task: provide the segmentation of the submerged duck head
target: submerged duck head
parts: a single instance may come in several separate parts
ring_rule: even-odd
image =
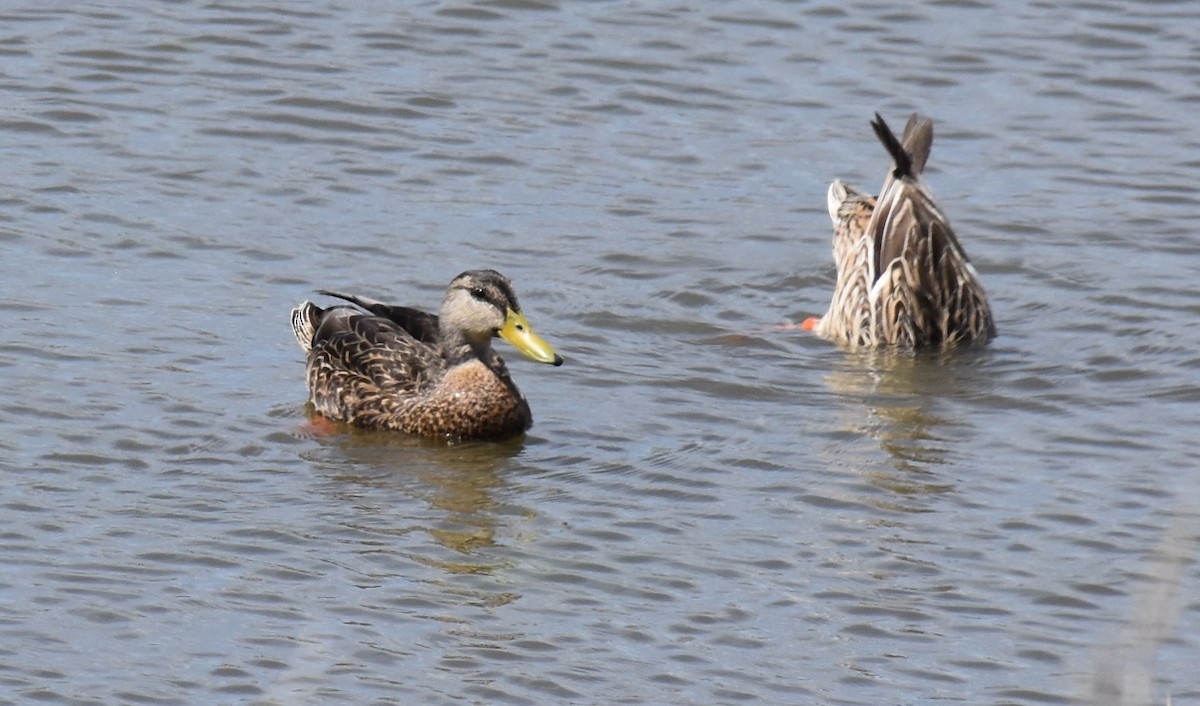
[[[486,348],[493,337],[502,337],[524,355],[536,361],[557,366],[563,364],[563,359],[550,345],[534,332],[521,309],[511,282],[499,272],[484,269],[467,271],[457,276],[451,283],[443,300],[439,316],[442,332],[456,332],[475,348]]]

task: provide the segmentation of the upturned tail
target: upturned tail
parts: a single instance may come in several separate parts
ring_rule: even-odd
[[[915,113],[908,120],[902,138],[898,139],[880,115],[877,112],[871,124],[879,140],[885,147],[893,159],[895,164],[892,174],[894,179],[917,178],[923,170],[930,154],[933,137],[932,121]]]

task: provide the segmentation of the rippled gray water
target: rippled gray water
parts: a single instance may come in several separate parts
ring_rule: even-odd
[[[3,703],[536,704],[1200,703],[1197,424],[1197,210],[1200,13],[1193,3],[826,2],[685,4],[503,0],[473,3],[111,3],[90,11],[47,3],[0,9],[0,249],[3,269],[0,432],[0,699]],[[314,437],[305,426],[303,363],[287,324],[289,308],[323,286],[434,308],[448,279],[478,265],[510,274],[534,325],[569,361],[554,370],[506,354],[537,418],[531,435],[511,444],[441,447],[374,433]],[[833,281],[824,188],[835,177],[875,190],[888,165],[867,124],[877,109],[897,125],[914,109],[931,114],[938,129],[929,177],[989,288],[1001,335],[989,348],[949,358],[857,356],[775,325],[824,311]]]

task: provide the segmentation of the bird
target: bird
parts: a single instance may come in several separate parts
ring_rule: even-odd
[[[947,349],[962,345],[987,343],[997,333],[988,301],[979,276],[922,176],[933,142],[933,121],[914,112],[898,140],[878,112],[870,125],[894,161],[876,198],[837,179],[828,188],[827,203],[834,230],[833,250],[837,273],[833,296],[828,311],[820,318],[810,317],[801,327],[853,349],[864,348]]]
[[[307,356],[306,373],[311,405],[324,418],[364,428],[394,430],[425,438],[496,441],[518,436],[533,426],[529,403],[514,383],[501,356],[492,348],[492,339],[499,335],[532,360],[558,366],[564,359],[531,328],[509,279],[493,269],[464,271],[450,282],[437,315],[364,297],[328,290],[317,292],[351,303],[322,308],[306,300],[292,310],[291,323],[296,339]]]

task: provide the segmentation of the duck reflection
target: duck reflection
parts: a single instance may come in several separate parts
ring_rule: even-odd
[[[497,566],[481,558],[479,550],[495,545],[501,517],[522,514],[520,509],[504,508],[494,495],[508,484],[502,472],[524,448],[524,437],[500,443],[476,442],[448,443],[410,437],[393,432],[364,430],[341,425],[338,434],[320,434],[320,463],[331,468],[332,491],[342,503],[365,510],[353,520],[357,528],[376,534],[406,535],[421,530],[449,552],[415,550],[408,555],[414,560],[456,574],[491,573]],[[420,500],[423,506],[414,510],[396,502],[396,494]],[[378,525],[386,521],[403,523],[389,527]]]
[[[826,385],[842,401],[834,406],[838,411],[834,427],[842,434],[874,439],[890,461],[886,467],[865,458],[861,463],[869,485],[888,492],[890,500],[882,503],[890,509],[909,512],[925,511],[924,499],[950,492],[955,488],[936,468],[954,461],[954,447],[965,433],[970,431],[971,421],[960,418],[949,418],[939,412],[940,401],[977,388],[983,375],[981,369],[967,358],[935,353],[917,354],[889,351],[866,351],[848,354],[825,377]]]

